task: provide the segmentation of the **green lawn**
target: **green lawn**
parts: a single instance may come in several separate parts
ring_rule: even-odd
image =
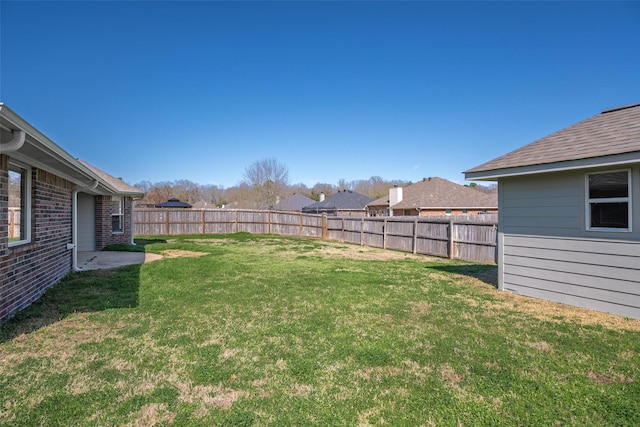
[[[139,241],[147,252],[165,254],[165,259],[144,265],[70,275],[35,304],[2,327],[0,334],[0,423],[6,425],[66,425],[342,426],[611,425],[640,425],[640,321],[623,318],[502,293],[495,289],[496,266],[458,262],[325,241],[239,234],[230,236],[195,236]]]

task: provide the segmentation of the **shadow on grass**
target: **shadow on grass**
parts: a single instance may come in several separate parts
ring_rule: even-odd
[[[137,307],[138,303],[139,279],[140,265],[130,265],[124,267],[102,270],[94,270],[76,273],[70,273],[46,292],[36,301],[26,308],[20,311],[0,327],[0,343],[9,341],[23,334],[28,334],[48,325],[54,324],[71,314],[85,312],[97,312],[109,309]]]
[[[135,245],[125,244],[114,244],[106,246],[103,250],[104,251],[135,252],[146,252],[146,245],[167,243],[166,239],[160,238],[135,238]]]
[[[479,265],[475,264],[467,265],[445,265],[440,264],[428,266],[427,268],[448,273],[450,273],[467,276],[478,280],[484,283],[492,286],[496,288],[498,287],[498,269],[497,265]]]

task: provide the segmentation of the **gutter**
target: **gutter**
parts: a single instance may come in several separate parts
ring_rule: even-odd
[[[73,191],[72,196],[72,243],[67,245],[67,249],[72,249],[72,270],[75,272],[84,271],[77,266],[78,262],[77,258],[78,252],[78,214],[77,210],[78,198],[78,193],[88,190],[97,188],[99,181],[98,179],[95,179],[93,185],[79,188]]]
[[[634,151],[632,152],[622,153],[605,156],[565,161],[543,164],[528,165],[503,168],[476,172],[470,171],[464,172],[465,180],[470,181],[497,181],[501,178],[536,174],[562,172],[569,171],[603,167],[615,167],[632,163],[637,163],[640,158],[640,151]]]
[[[12,130],[13,138],[8,142],[4,142],[0,143],[0,153],[4,153],[4,154],[16,151],[22,147],[25,141],[26,133],[22,130]]]

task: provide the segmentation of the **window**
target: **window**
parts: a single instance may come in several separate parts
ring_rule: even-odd
[[[587,206],[586,213],[588,230],[601,231],[631,231],[631,174],[629,170],[607,172],[587,174]]]
[[[452,214],[452,209],[446,209],[445,211],[445,215],[447,216],[451,216]]]
[[[113,196],[111,201],[112,209],[112,233],[124,233],[124,198],[117,196]]]
[[[31,238],[30,230],[31,226],[31,196],[30,192],[31,186],[31,171],[28,167],[9,162],[9,195],[8,199],[9,215],[8,240],[10,246],[29,242]]]

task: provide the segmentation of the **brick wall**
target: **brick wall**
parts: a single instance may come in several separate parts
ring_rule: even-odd
[[[131,225],[131,218],[132,198],[128,197],[124,198],[124,233],[112,233],[112,222],[111,215],[112,213],[111,196],[96,196],[96,250],[101,250],[106,246],[112,244],[125,244],[130,243],[132,234]]]
[[[31,211],[31,242],[8,248],[8,157],[0,154],[0,321],[5,320],[36,300],[49,288],[65,276],[72,269],[72,252],[66,248],[66,244],[72,242],[72,198],[73,184],[53,174],[38,169],[32,168]]]

